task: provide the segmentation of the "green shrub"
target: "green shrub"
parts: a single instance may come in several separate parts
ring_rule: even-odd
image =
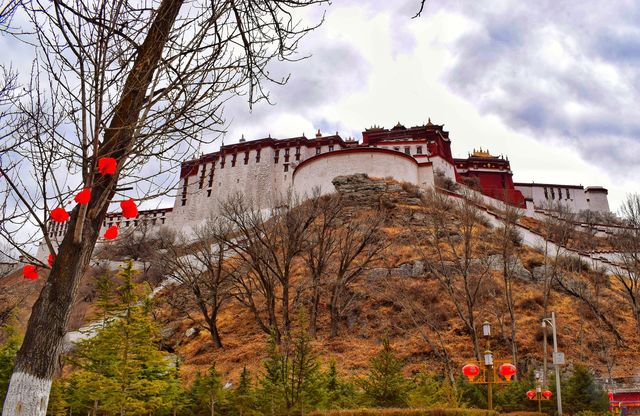
[[[309,416],[496,416],[496,412],[492,411],[477,409],[467,409],[463,408],[445,409],[440,408],[436,409],[405,409],[389,408],[385,409],[369,408],[360,409],[340,410],[321,412],[317,411],[309,414]]]

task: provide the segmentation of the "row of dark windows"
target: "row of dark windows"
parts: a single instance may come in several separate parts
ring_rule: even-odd
[[[405,146],[404,149],[404,153],[408,155],[411,155],[411,147],[409,146]],[[416,154],[420,154],[419,155],[423,154],[423,151],[422,146],[417,146],[416,149]],[[401,151],[400,147],[399,146],[395,146],[394,148],[393,146],[393,150],[397,151]]]
[[[184,178],[181,196],[181,205],[185,206],[187,201],[188,183],[188,177]],[[212,191],[211,187],[213,186],[215,163],[214,162],[209,173],[208,184],[207,197],[211,197]],[[284,148],[284,172],[288,172],[290,159],[290,148]],[[206,164],[201,171],[199,179],[199,189],[204,188],[204,180],[206,176]],[[275,149],[274,156],[274,163],[278,164],[280,157],[280,149]],[[301,157],[301,146],[296,146],[295,160],[299,161]],[[250,151],[244,151],[244,164],[247,165],[250,157]],[[237,160],[237,153],[233,153],[231,161],[231,167],[235,167]],[[259,163],[261,159],[261,149],[256,150],[255,162]],[[220,161],[220,168],[223,169],[225,167],[226,159],[225,155],[222,155]],[[321,154],[321,147],[316,147],[316,155]],[[328,151],[334,151],[334,145],[328,145]],[[421,153],[421,148],[418,152]]]
[[[549,187],[551,188],[544,187],[544,191],[545,199],[549,199],[554,200],[556,199],[556,189],[557,189],[558,195],[558,200],[562,200],[563,199],[563,195],[562,188],[558,188]],[[565,199],[571,199],[569,188],[565,188],[565,195],[566,195]]]

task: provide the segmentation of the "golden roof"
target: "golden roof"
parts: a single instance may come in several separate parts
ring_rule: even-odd
[[[488,149],[483,151],[481,147],[479,150],[474,149],[472,154],[471,155],[472,157],[491,158],[496,157],[492,155],[491,155]]]

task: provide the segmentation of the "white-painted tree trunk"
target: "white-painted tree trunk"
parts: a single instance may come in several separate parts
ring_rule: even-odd
[[[2,416],[45,416],[46,414],[52,380],[48,379],[42,379],[23,372],[14,372],[11,378],[9,387],[4,404]]]

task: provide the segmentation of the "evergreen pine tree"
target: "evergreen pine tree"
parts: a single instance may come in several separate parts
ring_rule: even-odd
[[[204,376],[198,375],[192,386],[192,395],[196,403],[198,411],[204,414],[214,416],[228,405],[228,398],[223,386],[220,375],[213,364]]]
[[[47,411],[47,416],[65,416],[70,413],[68,413],[67,409],[69,406],[65,398],[66,392],[63,380],[57,378],[53,383],[51,388]]]
[[[414,377],[412,389],[409,391],[408,400],[410,407],[429,408],[441,407],[444,408],[457,408],[461,407],[461,394],[456,385],[453,385],[447,377],[426,372],[421,372]]]
[[[576,413],[582,411],[607,412],[609,405],[607,394],[604,390],[601,385],[596,382],[592,373],[586,366],[576,365],[573,370],[573,374],[563,383],[562,392],[563,409],[568,413]]]
[[[175,388],[175,378],[159,345],[158,329],[148,312],[138,305],[139,301],[133,280],[134,273],[131,262],[127,262],[119,274],[123,284],[118,288],[117,302],[113,308],[123,311],[119,317],[105,324],[95,337],[80,342],[70,359],[76,370],[69,378],[69,392],[67,400],[74,410],[116,414],[141,415],[156,412],[167,411],[172,408],[172,396],[165,394]]]
[[[2,402],[4,402],[12,372],[13,372],[15,355],[20,347],[21,339],[13,325],[4,325],[3,330],[6,340],[0,347],[0,398]]]
[[[371,405],[382,407],[405,407],[407,404],[410,385],[401,372],[404,366],[403,360],[399,359],[391,346],[388,337],[382,339],[383,346],[382,350],[374,357],[370,360],[370,368],[368,377],[362,381],[362,386],[366,397]]]
[[[250,374],[245,365],[241,373],[238,386],[234,392],[234,406],[240,416],[245,416],[251,413],[254,403],[254,399]]]
[[[357,406],[357,397],[353,384],[341,380],[338,373],[335,361],[331,361],[328,369],[325,375],[325,382],[326,398],[323,407],[327,409],[339,409],[352,408]]]
[[[260,407],[263,413],[272,415],[279,414],[302,414],[310,410],[320,407],[324,400],[325,394],[323,387],[323,382],[317,355],[313,350],[311,344],[311,339],[304,329],[306,325],[301,324],[292,336],[283,337],[281,345],[277,345],[274,337],[270,337],[267,358],[263,363],[265,371],[264,375],[260,381],[261,388],[258,396]],[[305,322],[302,317],[299,322]]]

